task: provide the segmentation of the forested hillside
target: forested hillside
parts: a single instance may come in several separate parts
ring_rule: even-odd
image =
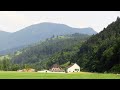
[[[32,65],[32,67],[34,67],[38,69],[47,68],[53,64],[56,63],[62,64],[66,63],[71,60],[71,58],[79,49],[79,48],[83,42],[89,38],[91,36],[77,33],[74,34],[69,35],[55,36],[53,35],[52,37],[43,42],[39,44],[38,43],[36,44],[23,49],[23,50],[19,51],[23,53],[21,53],[17,55],[15,53],[11,61],[13,62],[11,63],[18,64],[25,64]]]
[[[83,69],[84,70],[96,72],[120,72],[120,18],[118,17],[116,21],[111,23],[111,24],[106,27],[108,28],[104,28],[103,31],[102,31],[98,34],[94,35],[90,38],[83,44],[82,45],[80,48],[79,52],[74,56],[76,59],[76,61]]]

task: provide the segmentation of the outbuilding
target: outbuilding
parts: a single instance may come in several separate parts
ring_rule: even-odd
[[[74,72],[80,72],[80,66],[77,64],[75,63],[67,67],[67,73]]]

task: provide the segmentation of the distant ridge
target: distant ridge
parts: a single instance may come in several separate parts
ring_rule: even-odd
[[[46,39],[51,37],[53,35],[60,35],[71,34],[78,33],[91,35],[94,34],[98,33],[91,28],[73,28],[64,24],[53,23],[47,22],[42,22],[44,23],[35,24],[31,25],[20,30],[16,32],[12,33],[4,32],[5,31],[0,31],[0,43],[1,41],[0,47],[0,51],[3,50],[14,48],[30,44],[35,43],[39,41],[42,41]]]

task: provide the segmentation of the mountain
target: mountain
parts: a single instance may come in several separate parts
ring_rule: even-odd
[[[11,33],[3,31],[0,30],[0,38],[3,37],[5,37],[9,35]]]
[[[95,35],[94,35],[87,40],[80,48],[78,52],[74,57],[75,59],[74,58],[73,62],[77,62],[81,67],[83,70],[93,72],[109,72],[120,73],[120,19],[119,16],[115,22],[113,22],[106,27],[108,28],[105,28],[99,33]]]
[[[62,35],[69,34],[78,33],[91,35],[94,34],[98,33],[91,28],[73,28],[63,24],[59,24],[53,23],[44,22],[44,23],[35,24],[27,27],[23,29],[13,33],[9,34],[6,36],[5,37],[3,33],[3,35],[5,38],[0,39],[1,44],[0,45],[0,51],[4,50],[18,47],[32,44],[33,43],[34,43],[45,40],[48,38],[49,38],[54,35],[56,36],[57,35]]]
[[[7,36],[11,34],[11,33],[3,31],[0,30],[0,41],[1,41],[6,38],[7,38]]]
[[[8,38],[8,37],[11,33],[3,31],[0,31],[0,46],[1,46],[6,45],[3,43],[6,43],[6,41]],[[0,51],[2,48],[3,47],[0,47]],[[3,45],[2,45],[2,44],[3,44]]]

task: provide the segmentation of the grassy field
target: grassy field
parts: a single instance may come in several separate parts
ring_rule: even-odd
[[[32,72],[19,72],[5,71],[0,71],[0,79],[120,79],[120,75],[114,74],[105,74],[91,73],[84,72],[76,73],[46,73]]]

